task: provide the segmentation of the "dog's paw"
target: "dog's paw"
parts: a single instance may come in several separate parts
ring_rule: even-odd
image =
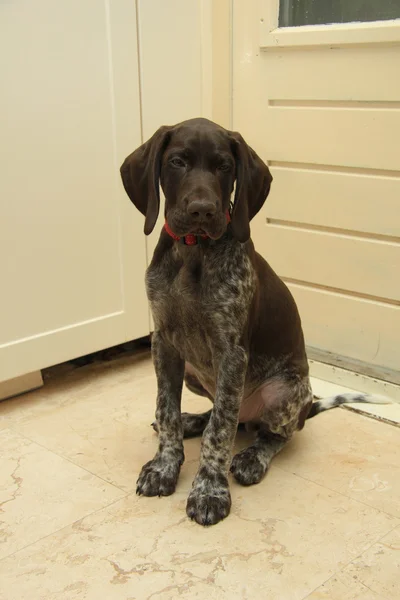
[[[230,471],[238,482],[242,485],[247,486],[259,483],[264,476],[268,468],[260,459],[256,448],[249,447],[234,456],[231,464]]]
[[[139,495],[150,496],[166,496],[170,495],[175,491],[180,471],[181,462],[166,461],[158,458],[156,458],[144,465],[137,481],[136,493]]]
[[[228,485],[225,487],[210,487],[209,491],[204,491],[210,486],[204,486],[201,492],[196,486],[192,489],[187,501],[186,511],[189,518],[204,526],[214,525],[228,516],[231,508],[231,497]]]

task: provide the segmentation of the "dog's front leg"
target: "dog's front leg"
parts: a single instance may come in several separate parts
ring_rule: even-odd
[[[228,473],[230,466],[232,448],[237,428],[239,409],[242,398],[248,360],[247,354],[243,348],[238,346],[223,353],[219,362],[216,392],[214,404],[209,422],[203,434],[201,450],[200,465],[189,496],[186,510],[189,517],[203,525],[209,525],[217,523],[229,514],[231,505],[231,499],[228,481]]]
[[[184,362],[174,348],[165,342],[159,332],[154,332],[152,340],[152,351],[158,386],[156,417],[159,435],[159,447],[154,459],[144,465],[138,478],[136,492],[141,495],[150,496],[164,496],[172,494],[175,490],[181,466],[184,460],[183,441],[183,430],[181,416],[181,400],[184,372]]]

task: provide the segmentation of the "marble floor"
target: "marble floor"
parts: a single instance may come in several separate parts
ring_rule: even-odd
[[[158,440],[151,428],[155,398],[155,379],[147,351],[66,371],[48,379],[44,388],[0,404],[0,599],[5,600],[114,600],[186,599],[351,600],[391,600],[400,596],[400,428],[342,409],[335,409],[312,419],[275,460],[264,482],[249,489],[232,482],[233,511],[227,520],[212,528],[202,528],[185,517],[185,502],[198,461],[200,439],[185,442],[186,459],[175,495],[165,498],[136,497],[135,482],[140,466],[154,454]],[[201,411],[208,403],[185,392],[184,403],[186,410]],[[235,446],[243,448],[248,434],[240,433]]]

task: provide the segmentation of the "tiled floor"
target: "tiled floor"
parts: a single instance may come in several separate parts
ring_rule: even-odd
[[[228,520],[205,530],[185,517],[185,501],[196,470],[200,441],[196,439],[185,442],[186,458],[176,493],[168,498],[137,498],[134,492],[136,476],[142,464],[152,457],[158,440],[149,425],[154,414],[155,380],[148,355],[144,353],[105,364],[84,367],[50,380],[44,388],[19,398],[0,403],[0,510],[0,598],[6,600],[93,600],[190,599],[347,600],[391,600],[400,597],[400,429],[342,409],[335,409],[312,419],[275,461],[266,479],[256,487],[243,488],[232,481],[233,510]],[[209,404],[185,392],[185,407],[197,412]],[[240,434],[236,446],[243,447],[247,436]]]

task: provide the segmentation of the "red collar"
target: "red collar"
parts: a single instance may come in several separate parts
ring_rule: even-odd
[[[165,220],[164,228],[168,235],[176,241],[182,240],[184,244],[190,246],[197,245],[199,237],[203,239],[209,239],[209,236],[205,234],[202,235],[190,234],[187,235],[182,238],[176,235],[171,229]],[[226,211],[226,218],[228,224],[231,219],[229,211]]]

